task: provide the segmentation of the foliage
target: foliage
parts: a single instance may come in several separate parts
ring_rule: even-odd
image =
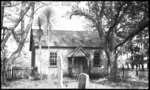
[[[39,16],[37,19],[36,24],[39,28],[38,31],[38,37],[39,41],[40,41],[43,34],[42,27],[42,26],[44,23],[44,19],[43,18]]]
[[[116,55],[115,55],[119,48],[117,47],[120,47],[121,48],[127,41],[132,40],[134,36],[135,36],[147,28],[148,28],[149,20],[148,12],[149,10],[147,1],[142,2],[136,1],[105,1],[88,1],[84,3],[88,6],[86,8],[78,7],[80,6],[80,2],[73,6],[72,5],[72,10],[70,13],[70,17],[71,19],[73,15],[83,16],[91,22],[90,27],[98,31],[100,39],[100,40],[103,44],[104,49],[108,58],[108,65],[111,66],[110,75],[112,75],[112,77],[116,77],[117,64],[116,63]],[[138,50],[137,46],[135,50],[137,50],[138,52]],[[110,60],[112,61],[112,65],[111,65]]]
[[[47,27],[45,27],[47,31],[48,34],[48,30],[51,30],[52,24],[52,22],[51,22],[55,15],[55,11],[51,8],[48,8],[47,6],[47,8],[43,10],[41,16],[42,16],[44,20],[46,25],[45,26]]]

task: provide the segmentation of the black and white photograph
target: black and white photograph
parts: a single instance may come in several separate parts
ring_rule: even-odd
[[[11,0],[9,1],[1,1],[1,89],[149,89],[149,1],[17,1]]]

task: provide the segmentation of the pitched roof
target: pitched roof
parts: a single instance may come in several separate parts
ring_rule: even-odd
[[[72,46],[76,46],[91,47],[100,47],[101,43],[100,45],[100,41],[99,37],[98,32],[94,31],[74,31],[58,30],[52,30],[51,33],[50,38],[50,42],[51,40],[50,46],[67,46],[65,47],[70,46],[70,47]],[[34,45],[37,46],[39,45],[38,37],[36,36],[38,36],[37,33],[38,30],[37,29],[33,29],[33,33]],[[44,46],[48,46],[48,43],[46,37],[46,33],[42,36],[41,41],[41,45]]]
[[[84,49],[80,46],[76,47],[68,56],[69,57],[80,56],[84,56],[82,55],[83,53],[84,55],[85,56],[88,57],[91,55],[86,52],[85,53]],[[79,53],[80,51],[82,51],[82,54],[80,52],[80,55]]]

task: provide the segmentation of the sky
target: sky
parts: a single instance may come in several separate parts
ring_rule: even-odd
[[[70,12],[71,8],[72,7],[67,6],[63,6],[58,4],[59,5],[52,5],[52,9],[53,8],[55,12],[54,23],[56,24],[53,24],[53,30],[72,30],[70,31],[74,30],[72,31],[76,30],[74,31],[80,31],[85,30],[84,26],[85,24],[84,20],[85,21],[84,17],[74,16],[73,15],[72,19],[68,19],[70,18],[66,16],[65,13],[69,10]],[[35,20],[36,18],[40,12],[44,9],[48,7],[49,7],[51,6],[46,6],[44,7],[39,10],[38,10],[37,14],[38,13],[35,17]],[[37,27],[32,27],[35,28]],[[56,2],[55,4],[57,4]]]
[[[53,8],[55,12],[55,16],[54,20],[55,24],[53,24],[53,29],[51,30],[64,30],[79,31],[84,31],[85,19],[82,17],[77,16],[73,16],[72,19],[69,19],[66,15],[65,17],[65,13],[69,10],[71,10],[71,7],[65,6],[60,5],[60,3],[54,3],[54,5],[52,5],[52,9]],[[16,50],[18,45],[17,44],[14,40],[12,36],[8,39],[8,42],[6,43],[8,52],[8,57]],[[15,9],[11,8],[11,10],[7,9],[5,9],[5,12],[12,14],[16,14],[17,12],[19,15],[19,11],[18,13]],[[40,14],[43,9],[47,8],[47,6],[44,6],[44,7],[38,10],[34,17],[34,20],[36,20],[37,16]],[[9,20],[7,21],[6,19],[7,23],[6,21],[5,26],[10,27],[12,27],[14,24],[14,22],[9,22]],[[23,46],[25,46],[24,49],[25,51],[29,51],[29,43],[25,43],[27,44]],[[29,19],[26,15],[25,18],[25,27],[27,26]],[[33,27],[31,28],[35,29],[38,27],[33,24]],[[30,35],[30,31],[29,31],[27,39],[29,39]],[[18,16],[17,15],[13,15],[14,18],[18,18]],[[18,25],[18,28],[17,26],[16,30],[20,28],[20,25]],[[11,11],[12,9],[12,13]],[[29,55],[30,57],[30,54]]]
[[[73,16],[72,19],[68,19],[70,18],[68,17],[64,14],[68,11],[71,11],[71,7],[66,5],[62,5],[62,2],[52,2],[52,4],[51,5],[47,5],[37,10],[36,14],[34,16],[34,20],[38,19],[37,18],[37,16],[39,16],[41,14],[42,10],[48,7],[52,7],[53,10],[54,8],[55,14],[54,20],[53,18],[55,24],[53,24],[53,30],[70,30],[73,31],[71,30],[75,31],[73,30],[80,31],[85,30],[84,26],[86,23],[85,24],[86,20],[85,21],[84,17],[77,16]],[[15,20],[17,19],[20,13],[20,11],[19,11],[21,6],[17,6],[19,7],[18,9],[14,8],[6,8],[5,11],[6,12],[11,15],[12,15],[14,16],[10,16],[8,21],[7,19],[6,18],[4,19],[5,23],[4,25],[7,27],[13,27],[14,25]],[[30,17],[25,16],[25,27],[28,24],[29,18]],[[85,7],[85,2],[81,2],[80,6]],[[37,28],[38,27],[33,24],[33,28]],[[16,30],[20,28],[20,23],[17,28],[16,29]],[[41,7],[39,6],[34,8],[36,9],[35,10],[39,7]],[[50,2],[48,2],[44,1],[46,2],[46,4]],[[72,1],[71,4],[73,4]],[[30,15],[30,13],[27,14]],[[11,19],[11,23],[10,21]]]

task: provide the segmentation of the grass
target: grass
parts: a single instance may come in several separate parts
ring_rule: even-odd
[[[106,89],[148,89],[149,87],[149,83],[148,79],[149,80],[147,76],[147,73],[141,72],[140,71],[139,76],[135,76],[135,72],[129,72],[127,75],[126,73],[127,77],[123,77],[125,78],[118,82],[112,82],[107,80],[107,78],[98,78],[90,79],[88,86],[85,88],[90,88],[95,89],[93,88]],[[21,88],[25,89],[34,88],[57,88],[57,80],[58,79],[54,78],[50,80],[49,79],[41,80],[33,80],[27,79],[12,81],[9,82],[9,86],[5,87],[7,86],[1,86],[3,90],[4,89],[16,89],[20,88],[23,89]],[[64,79],[63,84],[63,88],[78,88],[78,80],[72,79],[67,77],[65,78]]]
[[[149,87],[149,83],[148,85],[149,81],[148,80],[140,79],[129,79],[126,81],[114,82],[116,83],[108,81],[106,78],[102,78],[100,79],[94,80],[90,80],[89,84],[88,84],[87,88],[93,88],[106,89],[104,88],[108,89],[107,88],[111,89],[109,88],[116,89],[148,89]],[[27,79],[25,79],[23,80],[11,81],[9,86],[5,87],[6,86],[2,86],[2,89],[13,89],[24,88],[22,89],[26,88],[24,89],[32,88],[30,89],[35,88],[57,88],[57,80],[51,80],[53,81],[47,80],[39,80],[35,81]],[[70,78],[68,82],[63,84],[63,88],[78,88],[78,81],[76,80],[72,80]]]
[[[105,85],[107,88],[107,86],[112,88],[125,89],[148,89],[149,85],[148,83],[149,83],[147,79],[147,81],[138,79],[129,79],[125,81],[115,82],[111,82],[106,79],[102,81],[92,82],[100,85]]]

